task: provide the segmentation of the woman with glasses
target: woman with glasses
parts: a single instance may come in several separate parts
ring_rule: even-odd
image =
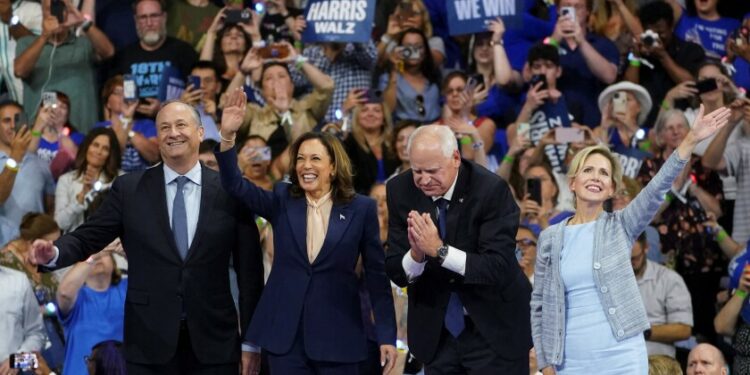
[[[383,91],[384,101],[387,106],[393,109],[393,121],[404,120],[413,120],[423,124],[432,122],[440,116],[440,92],[439,88],[440,80],[440,74],[435,64],[432,55],[427,51],[428,41],[426,35],[418,29],[412,28],[403,32],[398,40],[398,45],[390,54],[390,62],[387,67],[388,72],[381,75],[379,82],[379,89]]]
[[[534,273],[536,258],[537,235],[528,227],[523,225],[520,225],[517,231],[516,238],[516,256],[520,266],[532,285],[534,284]]]

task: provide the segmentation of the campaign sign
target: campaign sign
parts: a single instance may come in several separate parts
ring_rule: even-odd
[[[370,41],[372,26],[374,21],[375,1],[359,0],[309,0],[304,15],[307,25],[302,34],[302,42],[351,42],[364,43]]]
[[[157,98],[162,102],[179,99],[183,92],[186,86],[185,82],[179,71],[179,69],[173,66],[168,66],[163,71],[159,86]]]
[[[522,19],[521,19],[524,8],[523,0],[446,0],[449,30],[450,35],[459,35],[479,33],[487,31],[487,25],[489,21],[501,16],[506,28],[517,28],[521,26]]]

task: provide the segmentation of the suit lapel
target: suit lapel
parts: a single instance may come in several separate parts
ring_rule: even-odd
[[[458,175],[457,181],[447,213],[446,240],[448,244],[456,243],[456,238],[458,226],[467,189],[469,180],[468,172],[465,167],[461,165]]]
[[[201,164],[202,171],[201,172],[201,198],[199,215],[196,230],[192,242],[185,259],[185,263],[190,259],[194,252],[194,249],[198,246],[205,231],[204,229],[212,216],[213,210],[215,206],[214,201],[219,188],[218,183],[218,176],[214,174],[209,174],[206,167]]]
[[[291,228],[292,234],[297,244],[298,249],[304,257],[305,261],[309,263],[307,254],[306,237],[306,223],[307,211],[306,213],[307,205],[306,200],[304,196],[300,198],[289,198],[287,205],[288,206],[287,213],[288,220]]]
[[[149,207],[153,208],[156,218],[157,224],[161,230],[158,232],[163,234],[168,245],[175,260],[181,262],[181,259],[174,238],[169,220],[164,176],[163,163],[158,166],[149,169],[144,172],[144,194],[149,197],[150,203]]]
[[[320,251],[313,264],[321,263],[324,257],[333,252],[344,234],[353,218],[353,211],[348,208],[348,205],[341,205],[333,204],[326,234],[323,244]]]

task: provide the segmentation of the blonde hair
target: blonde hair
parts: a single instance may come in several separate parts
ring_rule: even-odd
[[[622,188],[623,184],[622,180],[623,176],[622,168],[618,158],[604,145],[596,145],[587,147],[581,150],[576,154],[571,162],[567,175],[568,178],[572,180],[578,174],[584,163],[591,155],[598,154],[603,156],[608,159],[612,167],[612,176],[611,176],[614,186],[614,191],[617,192]]]
[[[428,10],[422,0],[411,0],[415,7],[417,11],[421,11],[422,23],[420,27],[424,33],[428,40],[430,38],[433,36],[433,28]]]
[[[352,135],[361,149],[369,152],[370,149],[365,138],[364,133],[358,121],[358,117],[364,105],[369,104],[380,104],[383,114],[383,122],[380,135],[380,142],[383,148],[383,154],[391,154],[394,152],[393,145],[393,127],[391,117],[391,113],[387,105],[384,103],[366,103],[355,106],[352,113]]]
[[[664,355],[652,355],[648,357],[649,370],[648,375],[682,375],[683,373],[681,368],[678,362],[674,358]]]
[[[600,35],[606,36],[606,32],[609,26],[609,21],[615,11],[607,0],[597,0],[593,1],[587,0],[587,6],[591,11],[588,22],[588,24],[591,30]],[[624,4],[631,14],[636,15],[637,13],[637,5],[635,0],[623,0]],[[627,30],[625,26],[625,22],[623,20],[623,30]]]

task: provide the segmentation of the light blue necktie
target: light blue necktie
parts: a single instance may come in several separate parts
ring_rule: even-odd
[[[177,189],[173,203],[172,218],[172,228],[175,241],[178,251],[182,259],[185,260],[188,250],[188,239],[187,218],[185,202],[183,190],[189,179],[184,176],[178,176],[175,180],[177,183]]]
[[[465,324],[462,304],[456,292],[451,292],[445,315],[444,322],[446,328],[453,337],[457,338],[465,328]],[[450,202],[444,198],[440,198],[435,202],[438,208],[438,227],[441,239],[445,240],[447,233],[447,209]]]

